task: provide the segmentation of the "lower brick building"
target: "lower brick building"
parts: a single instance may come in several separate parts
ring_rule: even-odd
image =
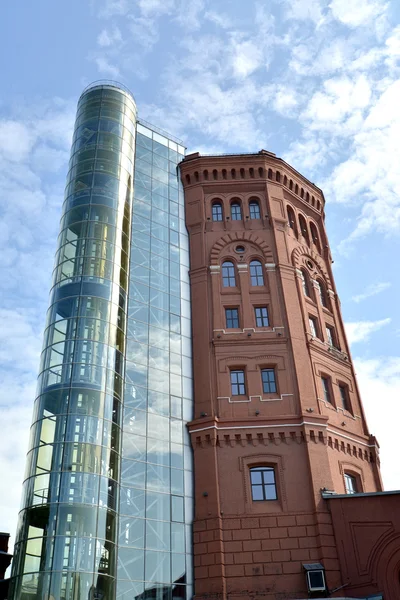
[[[347,342],[331,267],[331,256],[324,223],[324,198],[322,192],[274,154],[262,150],[257,154],[215,157],[187,156],[180,165],[185,194],[186,221],[190,242],[190,279],[191,285],[195,416],[189,426],[194,454],[195,496],[194,547],[195,597],[245,600],[249,598],[294,599],[331,596],[363,598],[384,592],[386,600],[400,599],[400,523],[397,493],[382,494],[378,444],[367,427]],[[390,562],[391,572],[385,575],[382,560]]]

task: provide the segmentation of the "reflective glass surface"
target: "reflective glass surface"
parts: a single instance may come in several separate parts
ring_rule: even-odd
[[[127,307],[135,128],[135,106],[132,98],[118,88],[99,86],[86,91],[79,100],[54,270],[50,305],[47,318],[26,470],[15,557],[13,563],[11,599],[51,598],[74,600],[115,597],[116,560],[119,531],[117,511],[119,500],[123,411],[122,407],[125,370]]]
[[[191,565],[191,543],[189,535],[192,517],[192,473],[191,448],[183,442],[184,421],[183,403],[186,409],[185,420],[192,419],[191,336],[188,267],[188,241],[183,212],[183,192],[177,173],[177,164],[183,157],[183,147],[138,123],[136,139],[135,181],[133,206],[125,388],[122,451],[121,491],[117,599],[124,600],[145,592],[147,596],[164,598],[176,595],[174,590],[178,586],[180,598],[186,598],[186,584],[192,581],[192,573],[187,571],[186,565]]]

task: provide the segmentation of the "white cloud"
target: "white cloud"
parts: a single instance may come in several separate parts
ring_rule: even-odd
[[[388,3],[377,0],[333,0],[329,6],[335,19],[350,27],[356,27],[369,24],[385,13],[388,7]]]
[[[354,302],[358,303],[368,298],[379,294],[392,286],[391,282],[381,282],[379,283],[369,285],[363,293],[353,296],[352,299]]]
[[[151,50],[158,41],[159,37],[158,29],[153,19],[142,17],[138,17],[131,15],[129,17],[129,29],[133,37],[133,41],[141,45],[145,50]]]
[[[175,6],[175,0],[137,0],[137,4],[140,10],[142,15],[146,17],[158,17],[162,15],[167,14],[172,12]]]
[[[248,40],[241,42],[234,42],[233,70],[235,75],[240,78],[244,78],[247,77],[260,67],[263,63],[263,55],[262,48],[252,41]]]
[[[322,23],[324,19],[321,3],[319,0],[286,0],[287,12],[287,18],[298,20],[300,21],[305,20],[310,20],[318,25]]]
[[[205,4],[205,0],[191,0],[188,3],[187,0],[180,0],[180,2],[176,8],[177,15],[176,20],[180,26],[186,29],[195,30],[199,29],[202,23],[202,17],[204,17]]]
[[[35,139],[34,133],[23,123],[12,120],[0,120],[0,154],[12,161],[19,161],[25,158],[32,149]]]
[[[400,25],[392,31],[385,43],[386,47],[385,51],[386,57],[386,62],[389,68],[393,70],[400,67]]]
[[[345,126],[352,131],[356,131],[362,123],[362,117],[364,109],[369,105],[371,94],[371,89],[370,84],[365,75],[361,74],[355,80],[348,77],[340,77],[328,79],[324,82],[322,91],[318,91],[313,95],[303,116],[311,128],[316,128],[320,131],[325,128],[329,130]]]
[[[295,117],[297,113],[296,110],[299,104],[299,98],[301,95],[293,88],[286,86],[282,85],[278,85],[275,90],[273,99],[272,104],[274,110],[280,114],[285,117]]]
[[[204,18],[215,24],[223,29],[231,29],[233,26],[233,21],[231,20],[231,16],[223,13],[211,10],[209,10],[204,13]]]
[[[99,17],[109,19],[107,18],[118,16],[122,16],[126,15],[129,11],[131,7],[131,0],[104,0],[103,5],[99,12]]]
[[[112,29],[103,29],[97,38],[97,42],[100,47],[109,47],[122,42],[122,35],[120,29],[114,25]]]
[[[375,321],[369,321],[349,322],[345,323],[345,327],[347,335],[348,340],[350,344],[353,344],[364,341],[363,342],[367,341],[372,334],[379,330],[386,325],[390,324],[391,320],[389,317],[384,319]]]
[[[388,356],[369,360],[355,358],[354,363],[358,382],[370,432],[376,436],[380,445],[381,471],[384,485],[387,490],[400,489],[400,464],[398,458],[398,449],[397,445],[398,435],[398,423],[400,419],[400,357],[392,357]]]
[[[116,79],[120,76],[120,72],[119,68],[115,65],[111,64],[108,59],[104,56],[100,56],[95,58],[95,62],[100,73],[109,76],[114,79]]]
[[[14,536],[20,502],[24,469],[42,340],[42,334],[48,301],[48,294],[62,204],[66,170],[71,138],[75,104],[56,98],[27,105],[14,104],[8,118],[0,121],[1,140],[0,145],[0,196],[8,200],[2,204],[0,231],[0,278],[2,285],[0,312],[0,418],[3,425],[0,452],[0,477],[7,482],[7,494],[1,497],[2,528]]]

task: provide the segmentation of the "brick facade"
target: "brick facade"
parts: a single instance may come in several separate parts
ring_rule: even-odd
[[[190,237],[195,417],[189,426],[194,452],[195,482],[194,564],[196,598],[233,598],[240,600],[255,597],[287,599],[308,597],[302,563],[322,562],[330,590],[344,584],[328,501],[320,495],[323,488],[345,494],[344,473],[352,474],[360,492],[381,492],[377,441],[368,433],[345,333],[331,267],[332,260],[324,224],[324,198],[322,192],[276,156],[264,151],[251,155],[215,157],[187,156],[180,168],[185,191],[186,222]],[[253,502],[249,468],[265,465],[275,470],[277,500]],[[246,393],[232,396],[231,370],[244,372]],[[260,376],[263,369],[274,369],[276,392],[264,393]],[[225,309],[237,308],[240,326],[227,328]],[[223,286],[224,262],[233,263],[234,285]],[[257,307],[268,307],[268,326],[259,326],[254,314]],[[251,261],[262,264],[262,280],[253,286]],[[212,207],[218,202],[221,220],[215,220]],[[324,391],[322,377],[329,383],[329,402]],[[259,213],[250,214],[250,203],[258,203]],[[232,203],[240,205],[240,218],[233,214]],[[316,325],[316,332],[311,331],[310,317]]]

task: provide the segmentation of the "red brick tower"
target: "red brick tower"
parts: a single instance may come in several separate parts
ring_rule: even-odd
[[[343,584],[328,504],[321,494],[323,488],[341,493],[382,491],[377,442],[368,432],[346,339],[331,267],[331,257],[324,224],[324,198],[321,191],[273,153],[262,151],[257,154],[211,157],[190,154],[181,164],[181,175],[185,191],[186,221],[190,237],[195,417],[190,426],[195,465],[195,514],[194,535],[196,598],[308,598],[304,564],[321,563],[325,569],[327,587],[331,590]]]

